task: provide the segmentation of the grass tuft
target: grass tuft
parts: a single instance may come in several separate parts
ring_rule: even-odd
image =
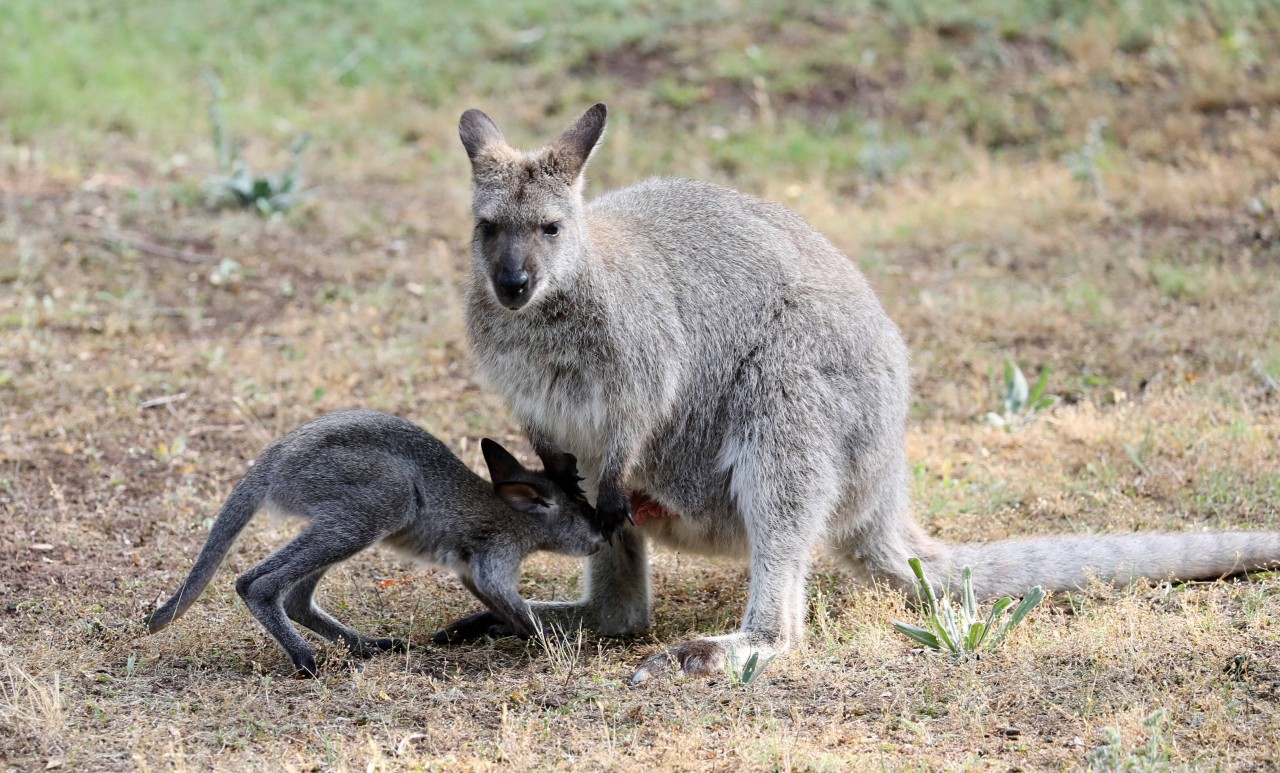
[[[1191,770],[1187,765],[1172,765],[1168,739],[1164,735],[1163,730],[1167,716],[1165,711],[1157,710],[1146,717],[1142,724],[1147,733],[1146,745],[1125,753],[1122,733],[1114,727],[1103,728],[1099,732],[1103,737],[1103,742],[1092,750],[1086,757],[1087,770],[1110,773],[1166,773],[1170,771]]]
[[[3,672],[0,676],[0,727],[7,726],[16,733],[37,738],[48,747],[59,747],[68,721],[66,704],[59,673],[55,672],[49,680],[39,679],[28,674],[6,657]]]
[[[936,589],[927,577],[920,559],[912,558],[908,561],[917,579],[917,601],[925,611],[926,628],[895,620],[892,624],[897,631],[930,649],[960,657],[974,655],[997,648],[1011,629],[1018,625],[1045,597],[1044,589],[1034,586],[1005,619],[1004,615],[1014,603],[1009,596],[996,601],[985,618],[980,616],[972,584],[972,569],[967,566],[962,569],[959,608],[955,609],[946,589]]]
[[[731,684],[742,689],[747,689],[757,682],[771,662],[776,658],[777,654],[771,654],[761,659],[760,652],[753,652],[739,665],[738,653],[731,647],[726,658],[726,668]]]
[[[989,412],[984,418],[985,423],[1011,431],[1032,421],[1038,413],[1052,406],[1057,400],[1057,396],[1045,394],[1051,370],[1047,368],[1043,370],[1034,385],[1029,386],[1026,378],[1019,366],[1011,360],[1005,359],[1003,389],[1000,394],[1002,405],[1002,413]]]
[[[567,631],[556,623],[545,624],[534,614],[533,619],[535,632],[533,640],[546,658],[553,673],[567,682],[572,678],[582,663],[582,655],[585,632],[580,626]]]
[[[241,156],[239,144],[232,139],[226,127],[221,107],[224,91],[220,81],[211,70],[206,70],[206,78],[210,92],[208,113],[219,172],[205,181],[204,186],[209,202],[214,208],[235,207],[251,209],[265,217],[284,213],[311,196],[313,192],[305,187],[302,175],[302,157],[311,140],[309,132],[299,135],[289,147],[290,161],[283,171],[277,174],[255,174]]]

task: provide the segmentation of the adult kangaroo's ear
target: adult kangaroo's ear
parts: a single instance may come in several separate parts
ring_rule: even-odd
[[[500,145],[505,145],[505,139],[496,125],[485,113],[473,108],[466,111],[462,114],[459,124],[459,135],[469,157],[474,162],[477,157],[487,149]]]
[[[552,145],[560,173],[571,183],[575,182],[584,169],[588,160],[597,146],[605,128],[607,116],[607,107],[602,103],[597,103],[576,120]]]
[[[481,442],[481,450],[489,470],[491,480],[496,489],[499,485],[519,480],[524,481],[528,476],[528,472],[516,458],[498,443],[488,438],[484,438]]]

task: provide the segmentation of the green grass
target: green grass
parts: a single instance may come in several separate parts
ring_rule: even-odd
[[[1276,5],[1243,0],[1202,4],[1181,1],[1104,5],[1068,0],[1010,3],[834,2],[800,12],[780,0],[752,0],[731,6],[660,0],[633,7],[625,2],[475,2],[380,0],[371,3],[160,0],[152,3],[16,0],[0,9],[0,129],[18,144],[56,137],[76,150],[112,134],[142,139],[167,153],[192,151],[192,140],[206,132],[200,69],[212,68],[227,86],[226,121],[247,136],[265,135],[278,145],[304,130],[345,153],[418,141],[439,148],[445,139],[424,136],[423,116],[476,104],[506,103],[515,114],[505,116],[517,139],[546,129],[583,103],[602,98],[630,106],[636,132],[646,134],[683,115],[724,126],[726,140],[704,140],[689,152],[710,154],[717,173],[737,180],[775,169],[799,177],[876,180],[903,171],[953,169],[958,149],[968,144],[1051,158],[1079,147],[1088,120],[1110,118],[1115,141],[1127,142],[1131,128],[1110,98],[1117,88],[1129,88],[1133,66],[1157,55],[1182,83],[1213,76],[1249,102],[1248,81],[1277,43]],[[1153,52],[1164,31],[1191,33],[1180,51]],[[685,159],[642,146],[633,152],[675,169]],[[1083,66],[1091,75],[1083,89],[1062,89],[1061,78]],[[1122,48],[1102,58],[1086,44],[1096,38]]]

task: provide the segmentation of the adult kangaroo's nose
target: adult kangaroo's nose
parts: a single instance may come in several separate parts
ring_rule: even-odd
[[[495,285],[499,299],[503,304],[511,308],[517,308],[525,302],[530,283],[530,276],[524,269],[519,269],[512,271],[503,271],[498,274]]]

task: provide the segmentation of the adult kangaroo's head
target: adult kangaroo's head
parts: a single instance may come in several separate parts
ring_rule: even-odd
[[[487,283],[499,305],[514,311],[526,307],[546,289],[570,278],[579,268],[585,232],[582,193],[585,167],[603,132],[607,113],[605,104],[595,104],[551,144],[539,150],[524,153],[509,146],[492,120],[480,110],[469,109],[460,117],[459,134],[472,164],[475,226],[473,241],[473,281]]]

